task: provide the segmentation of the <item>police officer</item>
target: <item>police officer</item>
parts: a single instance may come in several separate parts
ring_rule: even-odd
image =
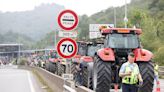
[[[136,86],[138,82],[139,79],[139,85],[141,86],[143,84],[143,80],[140,74],[138,65],[135,63],[134,62],[134,53],[130,52],[128,55],[128,61],[122,65],[119,72],[119,76],[122,77],[122,92],[138,92],[138,86]]]

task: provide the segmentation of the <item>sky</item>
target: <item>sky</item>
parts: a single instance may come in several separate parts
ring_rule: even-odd
[[[114,6],[114,7],[119,6],[121,6],[125,4],[125,0],[0,0],[0,11],[3,12],[11,12],[20,11],[33,10],[35,7],[40,5],[44,3],[46,4],[49,3],[49,4],[54,3],[64,6],[65,6],[66,9],[70,9],[75,11],[78,15],[82,15],[85,14],[89,16],[95,13],[108,8]],[[131,0],[127,0],[127,3],[131,2],[129,1]]]

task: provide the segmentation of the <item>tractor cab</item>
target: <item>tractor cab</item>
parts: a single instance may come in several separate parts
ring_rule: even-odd
[[[59,60],[57,60],[59,56],[56,50],[51,50],[49,53],[49,61],[52,62],[57,62]]]
[[[80,46],[78,43],[78,48],[79,46],[78,50],[78,54],[82,55],[81,56],[80,60],[83,62],[93,62],[93,58],[96,53],[97,50],[101,48],[102,48],[103,45],[102,44],[104,43],[100,42],[93,42],[87,41],[89,42],[84,42],[80,43]]]
[[[77,42],[78,48],[77,54],[72,58],[72,63],[77,64],[75,63],[80,62],[80,60],[81,56],[85,56],[87,52],[86,51],[86,43],[83,41],[79,41]]]
[[[77,54],[81,56],[82,56],[86,55],[87,51],[86,46],[87,46],[86,42],[80,41],[76,43],[78,44],[78,50]]]
[[[100,31],[104,37],[105,38],[104,41],[104,47],[106,48],[110,48],[113,52],[113,53],[117,58],[114,59],[119,59],[119,61],[123,61],[122,63],[127,61],[127,57],[129,52],[134,52],[135,50],[135,49],[139,48],[137,49],[141,48],[140,39],[139,41],[139,36],[142,32],[141,29],[125,28],[112,28],[100,27]]]
[[[102,48],[103,47],[103,43],[101,42],[92,42],[88,44],[87,45],[87,49],[86,47],[87,51],[86,55],[89,56],[94,57],[95,54],[97,50]]]

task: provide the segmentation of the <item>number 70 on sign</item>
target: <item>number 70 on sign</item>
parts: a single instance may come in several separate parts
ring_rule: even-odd
[[[75,54],[76,56],[77,50],[78,48],[76,47],[78,47],[76,43],[73,39],[69,38],[64,38],[60,40],[57,45],[57,51],[60,56],[64,58],[70,58],[74,56]]]

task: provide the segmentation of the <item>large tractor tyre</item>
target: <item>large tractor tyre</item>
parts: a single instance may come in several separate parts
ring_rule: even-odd
[[[87,67],[84,67],[83,70],[83,86],[88,87],[88,71]]]
[[[50,71],[50,67],[49,63],[46,63],[45,65],[45,69],[48,71]]]
[[[57,75],[61,76],[62,74],[62,73],[61,70],[62,72],[61,65],[58,61],[57,63]]]
[[[93,89],[93,81],[92,83],[93,79],[93,61],[92,63],[88,63],[86,67],[83,68],[83,86],[87,87],[91,89]]]
[[[76,70],[76,66],[75,68],[76,64],[72,63],[71,64],[71,74],[73,74],[74,75]]]
[[[57,64],[55,63],[51,63],[50,66],[50,72],[55,73],[53,74],[57,74]]]
[[[89,63],[88,64],[88,68],[87,66],[88,70],[88,88],[93,89],[93,62]]]
[[[53,67],[52,63],[49,63],[48,65],[50,73],[51,71],[52,73],[52,67]]]
[[[139,88],[139,92],[152,92],[153,91],[154,79],[154,69],[153,65],[151,61],[147,62],[144,62],[138,63],[141,75],[143,79],[143,83],[142,87]]]
[[[98,57],[94,63],[93,74],[93,88],[95,92],[110,92],[110,88],[112,80],[111,78],[112,74],[111,64],[112,63],[103,61]]]
[[[52,63],[51,64],[50,62],[49,67],[50,72],[55,73],[56,69],[54,68],[56,68],[56,64]]]
[[[61,67],[60,71],[61,69],[61,77],[63,73],[64,75],[66,72],[66,65],[61,65],[60,69]]]

